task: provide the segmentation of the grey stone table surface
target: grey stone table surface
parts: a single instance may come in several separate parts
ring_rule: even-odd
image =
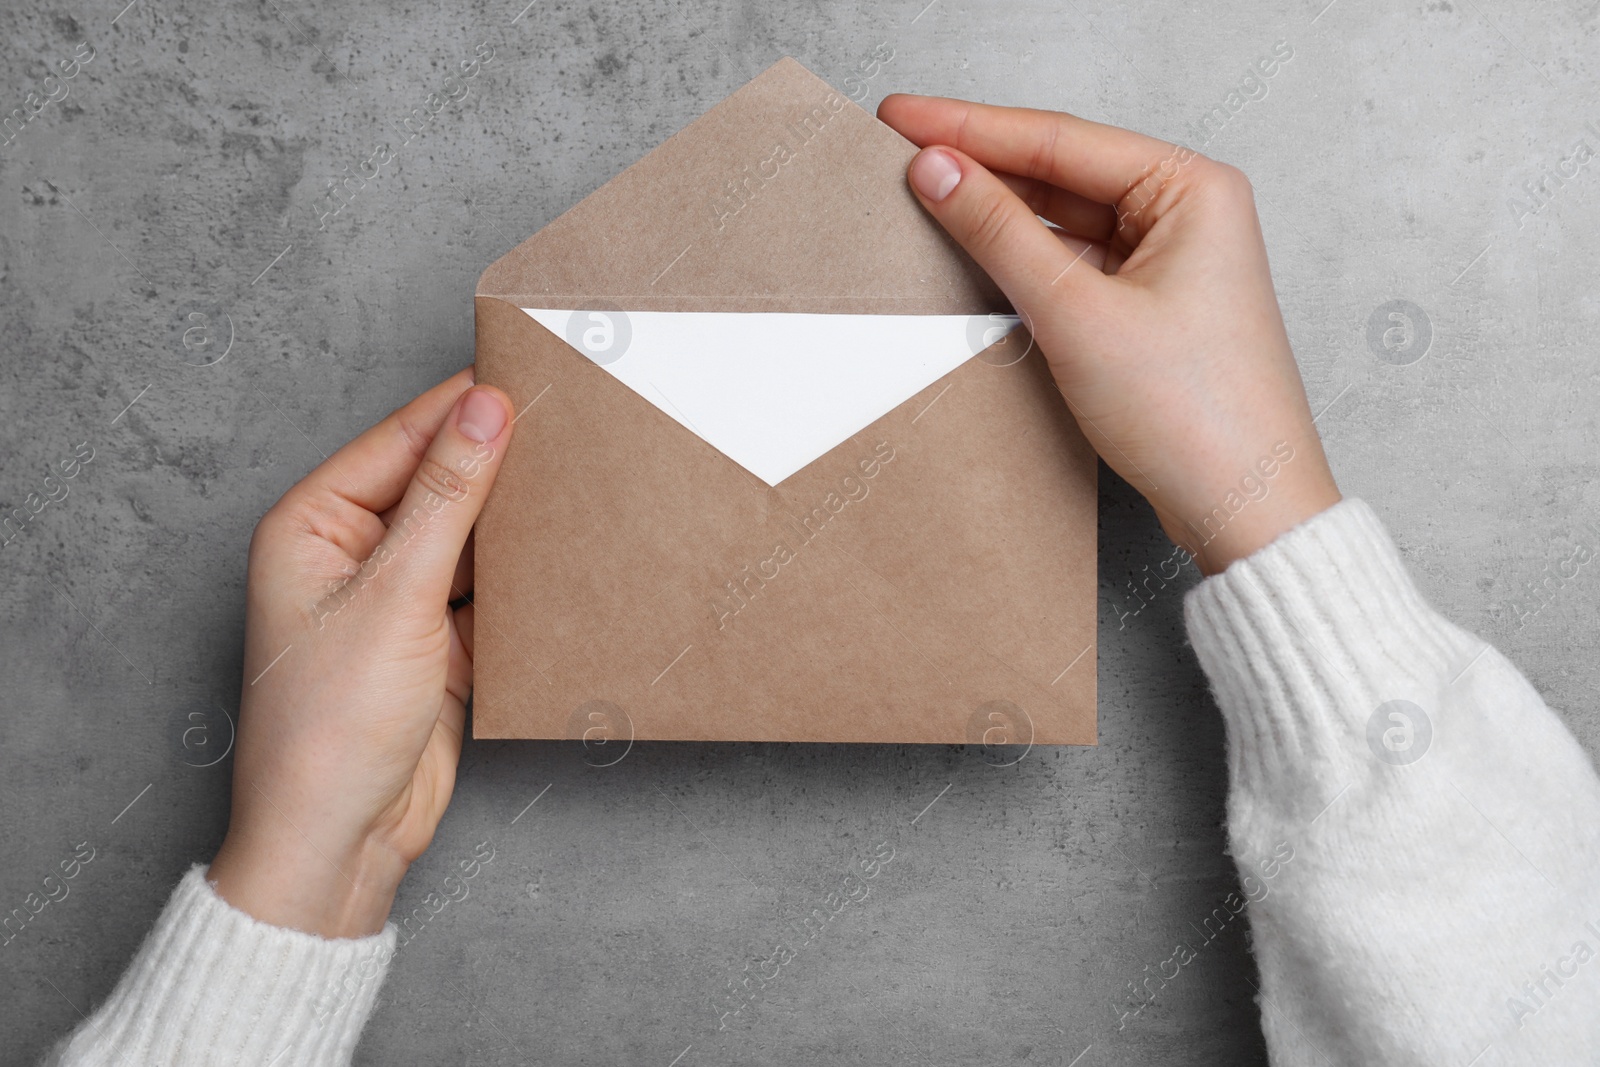
[[[223,754],[240,687],[244,560],[255,519],[325,453],[471,358],[470,292],[482,267],[784,54],[838,85],[854,74],[865,103],[904,89],[1063,109],[1194,145],[1252,175],[1289,330],[1342,488],[1379,508],[1431,599],[1508,653],[1595,752],[1593,624],[1600,583],[1583,563],[1595,547],[1596,241],[1600,194],[1595,5],[1474,0],[1252,0],[1229,4],[925,0],[796,4],[487,0],[455,4],[11,0],[0,13],[0,187],[0,506],[46,501],[0,550],[1,909],[23,909],[0,949],[0,1061],[26,1064],[108,992],[186,865],[209,857],[225,828],[231,760]],[[829,1063],[1245,1064],[1265,1060],[1244,922],[1204,924],[1238,884],[1225,854],[1223,729],[1182,632],[1182,595],[1195,573],[1133,592],[1169,553],[1144,503],[1107,473],[1101,495],[1100,745],[1039,751],[1001,768],[962,748],[643,743],[612,768],[546,743],[468,743],[455,802],[399,904],[431,916],[397,958],[357,1062],[636,1064]],[[893,848],[867,899],[846,907],[741,1014],[719,1027],[727,986],[769,954],[792,916],[826,900],[855,859]],[[337,216],[320,199],[483,46],[493,57]],[[494,850],[463,898],[434,915],[421,901],[485,841]],[[1134,990],[1186,939],[1197,957],[1136,1017]],[[33,914],[25,902],[80,844],[94,851],[62,897]]]

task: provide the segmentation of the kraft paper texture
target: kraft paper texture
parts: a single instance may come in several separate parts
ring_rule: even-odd
[[[1019,329],[776,486],[769,487],[522,312],[521,307],[686,311],[984,315],[1011,311],[1002,294],[916,203],[903,176],[916,148],[792,60],[785,58],[501,258],[482,275],[476,297],[477,380],[506,390],[521,415],[502,470],[477,526],[474,737],[1025,744],[1095,743],[1097,464],[1025,332]]]

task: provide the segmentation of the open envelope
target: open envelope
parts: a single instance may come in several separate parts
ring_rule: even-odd
[[[474,737],[543,738],[1094,744],[1097,463],[1053,385],[1047,367],[994,285],[917,204],[903,177],[916,148],[790,59],[782,60],[500,259],[481,276],[476,299],[477,380],[505,389],[519,412],[516,434],[477,527]]]

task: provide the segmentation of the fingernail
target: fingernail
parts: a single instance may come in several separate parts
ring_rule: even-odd
[[[470,383],[476,384],[476,368],[474,363],[467,368]]]
[[[910,168],[910,179],[915,188],[926,198],[934,202],[941,202],[955,189],[961,179],[960,165],[950,153],[938,148],[926,149],[916,157]]]
[[[506,411],[502,402],[488,390],[474,389],[467,394],[459,409],[457,424],[460,432],[469,439],[481,443],[491,441],[501,433],[506,423]]]

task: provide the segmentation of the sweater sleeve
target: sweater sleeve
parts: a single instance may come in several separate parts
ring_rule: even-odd
[[[204,865],[194,865],[181,880],[135,958],[105,1003],[51,1051],[43,1067],[88,1067],[92,1065],[272,1065],[276,1067],[348,1064],[395,949],[397,931],[393,925],[366,939],[329,939],[260,922],[225,902],[204,878]]]
[[[1595,1063],[1600,1047],[1600,780],[1584,750],[1515,667],[1487,643],[1443,619],[1420,596],[1383,526],[1365,503],[1352,499],[1336,505],[1189,592],[1185,606],[1188,632],[1226,722],[1230,785],[1227,828],[1248,909],[1260,980],[1257,999],[1274,1067],[1321,1065]]]

